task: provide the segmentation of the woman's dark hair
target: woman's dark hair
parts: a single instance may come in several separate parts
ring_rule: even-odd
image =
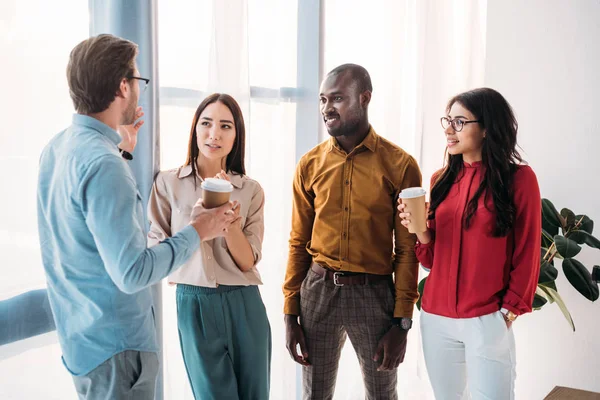
[[[459,94],[450,99],[445,112],[449,113],[452,106],[457,102],[472,113],[479,124],[486,131],[482,149],[482,163],[485,173],[480,185],[473,197],[468,204],[464,224],[467,229],[471,226],[471,221],[477,209],[479,198],[483,195],[492,197],[496,214],[496,224],[493,231],[493,236],[498,237],[507,235],[514,225],[516,210],[514,203],[512,186],[514,174],[519,164],[523,161],[517,149],[517,137],[518,125],[511,106],[501,94],[491,88],[479,88]],[[456,155],[448,154],[444,168],[437,175],[431,191],[430,219],[435,218],[435,211],[448,194],[452,185],[460,179],[464,166],[462,154]]]
[[[245,152],[245,126],[242,112],[236,100],[228,94],[214,93],[204,99],[198,107],[193,118],[188,146],[188,154],[184,165],[190,165],[193,173],[194,179],[196,179],[197,165],[197,161],[200,152],[197,142],[197,133],[196,129],[200,116],[207,106],[214,103],[219,102],[225,105],[232,112],[236,134],[233,146],[231,151],[226,158],[226,171],[241,175],[245,175],[245,166],[244,162]]]

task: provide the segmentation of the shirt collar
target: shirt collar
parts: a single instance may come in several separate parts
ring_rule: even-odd
[[[230,180],[230,181],[234,187],[240,189],[243,185],[243,175],[235,174],[230,172],[227,174]],[[182,179],[191,175],[192,173],[192,168],[190,164],[189,164],[180,168],[178,175],[178,179]],[[203,181],[202,176],[201,178],[197,172],[197,176],[201,182]]]
[[[469,168],[478,168],[482,166],[482,161],[478,161],[471,163],[469,163],[465,161],[463,161],[463,163],[464,167]]]
[[[84,126],[97,131],[108,138],[112,142],[117,146],[122,140],[121,136],[114,130],[107,125],[95,118],[86,115],[78,114],[74,114],[72,119],[72,123],[76,125]]]
[[[358,145],[357,145],[355,149],[361,149],[363,146],[372,152],[375,152],[377,147],[378,136],[372,126],[370,126],[369,132],[363,141]],[[334,137],[329,138],[329,145],[328,152],[332,151],[334,147],[342,150]]]

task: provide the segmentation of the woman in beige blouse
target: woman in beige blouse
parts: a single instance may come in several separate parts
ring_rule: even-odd
[[[259,184],[245,175],[244,159],[245,129],[242,113],[236,101],[229,95],[216,93],[208,97],[199,105],[193,118],[186,162],[182,167],[158,173],[149,202],[150,233],[148,242],[151,246],[174,234],[188,224],[192,207],[201,195],[200,183],[205,179],[214,177],[230,181],[234,188],[230,200],[240,202],[235,211],[237,218],[223,237],[201,242],[200,248],[186,264],[169,276],[169,282],[177,285],[177,311],[180,342],[187,373],[196,399],[267,399],[269,394],[271,347],[271,332],[265,309],[257,285],[263,284],[256,266],[260,259],[264,229],[264,192]]]

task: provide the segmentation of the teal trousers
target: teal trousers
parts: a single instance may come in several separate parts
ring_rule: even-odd
[[[272,349],[270,324],[257,286],[221,286],[210,288],[179,284],[177,288],[177,304],[179,337],[185,365],[194,396],[196,400],[265,400],[269,398],[271,353]]]

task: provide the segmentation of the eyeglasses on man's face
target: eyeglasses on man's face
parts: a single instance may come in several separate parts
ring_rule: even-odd
[[[151,79],[141,77],[133,76],[128,76],[125,78],[130,79],[134,79],[139,80],[144,82],[143,87],[142,86],[140,92],[144,92],[147,88],[149,84],[150,80]]]
[[[480,121],[478,120],[467,120],[460,118],[453,119],[448,117],[443,117],[440,119],[443,129],[446,130],[450,125],[457,132],[458,132],[462,131],[465,125],[471,123],[476,123]]]

